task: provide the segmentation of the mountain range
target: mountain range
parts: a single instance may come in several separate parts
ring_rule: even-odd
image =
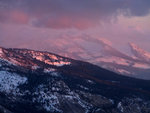
[[[89,63],[79,60],[75,60],[67,57],[63,57],[54,53],[24,49],[6,48],[0,48],[0,113],[150,113],[150,81],[136,78],[130,77],[126,75],[122,75]],[[148,64],[148,57],[147,52],[140,49],[133,44],[130,44],[137,58],[133,58],[116,51],[118,50],[110,51],[114,48],[104,45],[106,50],[116,57],[139,63]],[[139,49],[143,54],[144,55],[139,55]],[[136,64],[132,64],[131,67],[132,67]]]
[[[150,61],[149,63],[150,57],[150,53],[142,49],[137,45],[133,43],[129,43],[128,46],[129,48],[130,46],[130,53],[132,54],[128,54],[124,52],[113,47],[110,41],[105,39],[96,39],[86,36],[83,37],[85,38],[79,37],[75,37],[67,38],[70,36],[65,36],[62,38],[56,39],[50,46],[50,50],[51,51],[60,55],[78,60],[86,61],[104,68],[110,70],[119,74],[125,75],[131,77],[143,79],[150,80]],[[51,48],[55,48],[53,49],[51,49]]]

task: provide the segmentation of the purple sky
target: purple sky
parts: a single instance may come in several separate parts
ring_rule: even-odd
[[[128,48],[127,46],[128,42],[133,42],[137,44],[144,49],[150,51],[150,0],[0,0],[0,46],[8,47],[27,48],[42,50],[53,51],[57,48],[58,53],[63,49],[67,48],[71,48],[70,51],[75,51],[75,46],[84,46],[84,48],[88,48],[92,46],[92,50],[93,49],[99,49],[95,43],[95,48],[93,43],[87,44],[86,45],[86,41],[97,40],[102,39],[108,40],[109,44],[116,48],[125,52],[128,52]]]

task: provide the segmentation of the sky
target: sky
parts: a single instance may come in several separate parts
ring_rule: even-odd
[[[98,50],[98,45],[92,43],[98,40],[104,40],[110,45],[125,53],[129,53],[128,43],[131,42],[135,43],[144,49],[150,52],[150,0],[0,0],[0,46],[6,47],[21,48],[27,48],[39,50],[43,50],[55,52],[59,53],[62,49],[70,48],[69,51],[78,51],[78,47],[83,47],[88,49],[91,47],[91,51]]]

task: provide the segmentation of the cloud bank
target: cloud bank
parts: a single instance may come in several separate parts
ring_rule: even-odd
[[[36,27],[42,27],[58,29],[70,28],[85,29],[95,26],[99,25],[103,22],[107,21],[108,22],[114,20],[112,19],[116,19],[119,14],[123,14],[123,15],[131,17],[134,16],[146,16],[150,11],[150,0],[81,0],[30,0],[0,0],[0,23],[4,23],[27,24]]]

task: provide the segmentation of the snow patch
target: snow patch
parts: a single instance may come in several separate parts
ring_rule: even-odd
[[[17,74],[8,72],[6,71],[0,71],[0,92],[5,92],[9,94],[10,93],[11,93],[15,94],[17,90],[18,92],[18,89],[19,91],[18,86],[26,83],[27,82],[27,78],[26,77],[22,77]]]
[[[44,73],[51,73],[57,70],[53,68],[46,68],[48,69],[44,69]]]
[[[57,72],[52,72],[51,75],[55,77],[59,77],[61,75]]]
[[[79,87],[85,90],[89,90],[90,89],[81,85],[78,85]]]
[[[93,84],[95,83],[91,80],[87,80],[88,83]]]
[[[59,62],[54,62],[53,65],[59,66],[70,65],[72,63],[68,62],[61,61]]]
[[[109,100],[112,104],[116,104],[115,103],[113,99],[109,99]]]
[[[59,105],[59,101],[57,96],[58,95],[54,93],[54,94],[49,91],[48,88],[45,88],[44,85],[39,85],[39,86],[36,91],[33,95],[38,98],[33,98],[33,102],[37,103],[35,102],[37,102],[41,104],[46,111],[51,112],[63,112],[57,108],[58,106],[56,105]]]
[[[67,61],[63,60],[63,58],[59,57],[55,56],[57,55],[52,55],[47,53],[43,53],[35,52],[37,53],[32,52],[32,57],[47,64],[52,65],[59,66],[70,65],[71,63]],[[45,57],[46,56],[48,57]]]
[[[120,101],[117,106],[118,109],[122,112],[124,112],[124,110],[122,106],[122,103]]]
[[[128,71],[123,69],[117,69],[115,70],[121,74],[130,74],[132,73]]]
[[[36,70],[40,68],[39,66],[32,66],[31,68],[34,70]]]

